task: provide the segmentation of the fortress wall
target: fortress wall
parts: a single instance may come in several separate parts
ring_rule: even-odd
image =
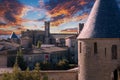
[[[78,53],[79,63],[78,61],[79,65],[79,80],[112,80],[111,75],[113,71],[119,67],[120,63],[119,64],[120,60],[119,61],[120,57],[120,42],[119,38],[111,38],[109,39],[84,39],[79,40],[78,45],[79,45],[78,50],[79,52]],[[112,53],[111,49],[112,45],[117,45],[117,59],[114,59],[113,61],[112,57]],[[94,45],[95,41],[97,44],[97,54],[94,54]],[[80,42],[81,44],[81,54],[80,51]],[[106,49],[106,54],[105,51],[105,47]]]

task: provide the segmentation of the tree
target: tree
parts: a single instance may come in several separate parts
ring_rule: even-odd
[[[24,61],[22,49],[19,49],[17,52],[17,56],[16,57],[18,65],[21,69],[22,70],[26,70],[27,66],[27,63]]]
[[[28,67],[26,70],[27,71],[21,71],[17,63],[17,58],[15,64],[13,68],[13,72],[11,73],[7,73],[3,74],[2,79],[0,80],[42,80],[42,78],[41,77],[43,76],[43,80],[48,80],[48,78],[46,74],[44,77],[44,75],[41,76],[39,64],[40,63],[37,63],[34,70],[32,71],[30,71]]]
[[[8,56],[7,62],[7,64],[8,62],[7,67],[13,67],[15,63],[16,57],[17,56]]]
[[[34,70],[38,72],[40,71],[40,64],[38,63],[36,63]]]
[[[49,61],[45,61],[41,63],[41,69],[44,70],[50,70],[51,68],[51,63],[47,62]]]
[[[39,63],[36,63],[35,67],[32,73],[34,74],[32,76],[33,80],[40,80],[41,78],[40,72],[40,68],[39,65],[40,67]]]
[[[40,41],[38,41],[37,44],[37,48],[41,48],[41,46],[42,42]]]
[[[10,80],[11,76],[10,73],[4,73],[2,76],[2,80]]]
[[[29,66],[23,74],[24,76],[24,80],[32,80],[32,72],[30,72],[29,68]]]
[[[18,65],[17,60],[17,58],[13,68],[13,73],[11,73],[11,80],[22,80],[22,78],[24,78]]]
[[[59,61],[57,65],[58,69],[63,70],[69,69],[69,64],[68,60],[64,59],[63,59]]]

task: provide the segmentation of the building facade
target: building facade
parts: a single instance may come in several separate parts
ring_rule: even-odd
[[[69,53],[69,57],[68,55],[70,63],[76,63],[77,65],[78,61],[78,44],[77,46],[78,42],[76,38],[78,37],[76,36],[68,36],[70,37],[66,37],[65,42],[67,44],[64,44],[68,47]]]
[[[29,30],[23,31],[21,32],[21,36],[22,38],[27,37],[31,38],[32,40],[32,44],[37,45],[37,42],[40,41],[43,43],[41,44],[53,44],[57,45],[58,44],[60,46],[65,46],[65,37],[76,35],[78,34],[66,34],[60,33],[56,34],[54,33],[50,33],[50,22],[49,21],[45,21],[45,30],[44,31],[40,30]],[[58,39],[59,41],[60,42],[57,41]],[[80,27],[79,29],[81,29]]]

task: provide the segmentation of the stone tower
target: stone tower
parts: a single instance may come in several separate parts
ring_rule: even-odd
[[[50,40],[49,42],[50,38],[50,22],[49,21],[45,21],[45,44],[49,44]]]
[[[119,75],[118,75],[120,68],[119,70],[120,64],[120,19],[120,13],[119,9],[115,0],[96,0],[95,4],[94,5],[86,23],[82,31],[79,35],[78,38],[78,53],[79,75],[79,80],[120,80]]]
[[[82,30],[84,25],[84,23],[79,23],[78,29],[78,33],[79,35]]]

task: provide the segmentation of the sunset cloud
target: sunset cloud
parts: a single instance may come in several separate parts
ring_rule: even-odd
[[[60,31],[62,32],[60,33],[77,33],[78,28],[77,30],[77,28],[68,28]]]
[[[23,30],[30,29],[34,30],[38,29],[40,30],[44,30],[44,21],[49,21],[51,22],[51,26],[50,26],[52,30],[51,31],[63,33],[67,32],[65,33],[73,32],[73,33],[77,31],[76,28],[77,28],[79,23],[83,20],[85,20],[84,22],[86,21],[89,14],[89,12],[90,12],[95,0],[0,0],[0,34],[8,34],[12,32],[13,30],[16,31],[17,34],[21,32]],[[118,1],[118,4],[120,4],[120,0],[116,0]]]
[[[23,5],[22,4],[21,5],[19,1],[15,0],[2,0],[0,3],[0,17],[3,18],[5,26],[6,25],[17,25],[21,24],[22,20],[21,18],[23,15],[21,14],[23,14],[25,9]],[[0,22],[1,23],[3,23],[2,19]]]
[[[61,24],[70,22],[71,21],[76,21],[86,18],[89,14],[89,12],[92,6],[91,3],[95,1],[93,0],[76,0],[78,1],[70,0],[61,0],[57,1],[59,3],[52,3],[52,2],[47,4],[47,9],[50,11],[48,12],[49,14],[47,15],[51,17],[51,26],[53,27],[57,27]],[[53,4],[57,4],[55,5],[53,7]]]
[[[21,26],[21,23],[26,20],[22,19],[22,15],[23,17],[26,11],[26,8],[23,6],[25,5],[23,5],[17,0],[1,0],[0,3],[0,31],[1,29],[0,34],[10,34],[13,30],[12,31],[13,28],[12,27],[15,27],[16,32],[19,33],[20,33],[19,30],[24,30],[23,26]],[[11,30],[9,30],[9,29],[11,26]],[[3,32],[2,29],[2,28],[4,28]]]

